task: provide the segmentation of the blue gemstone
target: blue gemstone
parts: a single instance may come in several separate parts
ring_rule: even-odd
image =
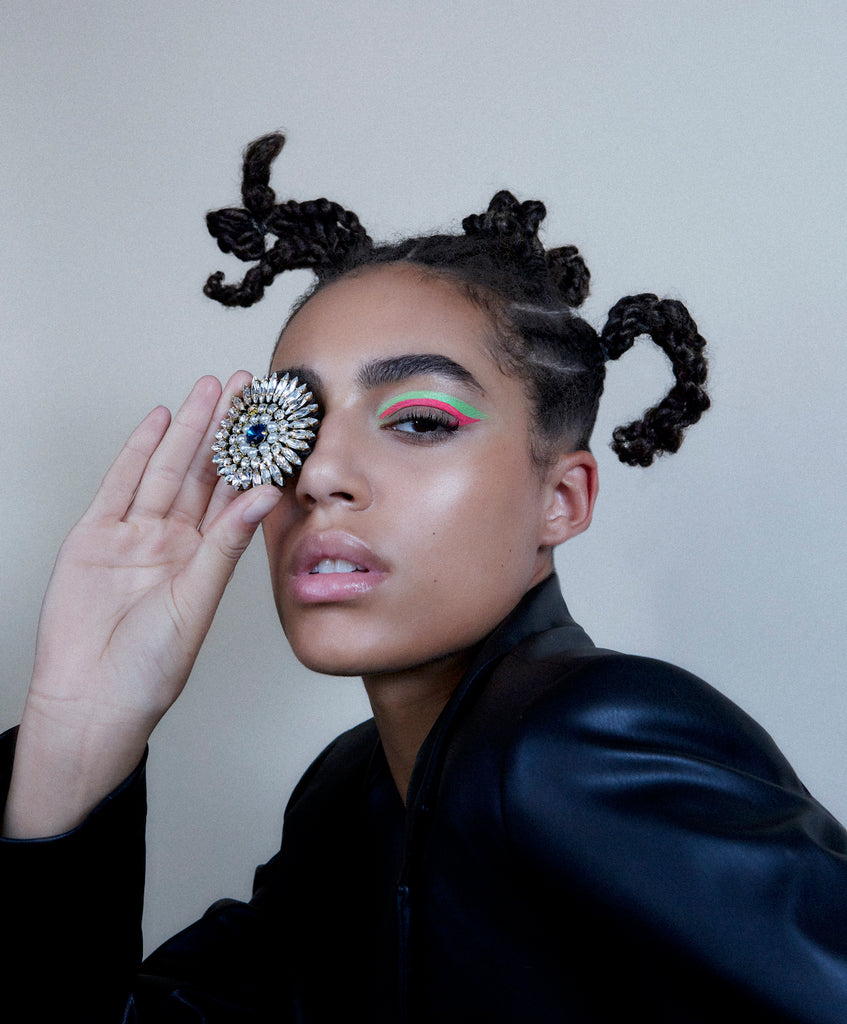
[[[252,446],[257,447],[266,439],[268,431],[266,425],[260,422],[254,422],[248,426],[244,433],[247,440]]]

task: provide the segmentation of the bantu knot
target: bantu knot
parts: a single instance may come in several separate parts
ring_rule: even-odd
[[[535,273],[543,286],[550,287],[568,306],[577,307],[585,300],[589,290],[590,272],[575,246],[566,246],[546,252],[537,234],[546,213],[546,206],[539,200],[518,201],[512,193],[503,189],[493,196],[486,213],[467,216],[462,223],[463,229],[468,236],[489,240],[510,253],[512,258],[522,263],[525,269]]]
[[[491,199],[486,213],[470,215],[463,220],[462,226],[466,234],[489,237],[497,240],[522,239],[538,242],[537,231],[546,213],[545,205],[539,201],[531,200],[520,203],[509,191],[501,190]]]
[[[589,294],[590,272],[577,248],[570,245],[547,251],[546,256],[546,264],[553,285],[557,292],[568,305],[575,308],[579,307]]]

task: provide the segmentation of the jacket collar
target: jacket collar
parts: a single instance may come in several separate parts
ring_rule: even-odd
[[[426,806],[433,783],[437,778],[443,753],[452,726],[462,708],[469,704],[484,685],[490,671],[500,659],[520,646],[530,656],[543,657],[546,648],[551,647],[557,650],[593,648],[593,642],[570,615],[560,591],[558,577],[553,573],[526,593],[516,606],[481,644],[474,658],[420,749],[416,761],[407,796],[407,807]]]
[[[558,577],[555,572],[528,591],[512,611],[485,640],[456,690],[454,698],[467,691],[486,668],[529,639],[556,630],[557,649],[593,647],[593,643],[570,615],[561,593]]]

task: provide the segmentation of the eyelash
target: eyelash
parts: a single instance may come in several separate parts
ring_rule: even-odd
[[[426,406],[418,408],[406,408],[399,412],[384,426],[395,432],[415,439],[415,443],[436,443],[445,440],[459,428],[458,420],[441,410]],[[398,428],[404,423],[426,425],[429,429],[421,430],[403,430]]]

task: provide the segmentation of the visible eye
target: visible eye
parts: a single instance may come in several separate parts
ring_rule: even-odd
[[[429,407],[413,408],[405,407],[382,425],[388,429],[401,434],[416,436],[429,442],[445,439],[459,428],[459,421],[445,412]]]

